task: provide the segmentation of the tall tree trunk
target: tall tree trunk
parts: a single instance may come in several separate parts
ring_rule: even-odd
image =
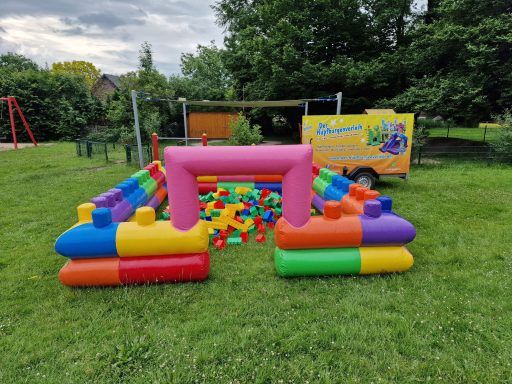
[[[435,10],[439,4],[439,0],[428,0],[427,3],[427,10],[425,16],[425,22],[426,24],[430,24],[434,22],[435,16]]]

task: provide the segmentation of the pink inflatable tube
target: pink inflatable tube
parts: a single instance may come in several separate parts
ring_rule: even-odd
[[[166,164],[169,204],[173,226],[177,229],[185,231],[193,227],[199,219],[199,209],[197,176],[210,174],[219,175],[268,174],[283,175],[282,187],[283,191],[283,216],[289,224],[295,227],[301,227],[307,223],[310,218],[312,149],[311,145],[279,145],[281,146],[193,147],[167,147],[164,153]]]

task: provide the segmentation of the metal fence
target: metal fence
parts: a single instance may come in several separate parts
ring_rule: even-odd
[[[134,164],[138,165],[139,156],[136,144],[131,145],[127,145],[111,142],[103,142],[78,139],[75,141],[76,147],[76,154],[79,156],[85,156],[89,158],[98,157],[104,158],[107,161],[112,161],[125,162],[129,164]],[[144,163],[147,164],[153,160],[151,147],[148,143],[143,146],[143,155]]]
[[[125,150],[126,160],[127,163],[132,163],[138,165],[139,163],[139,154],[138,149],[136,144],[128,144],[124,146]],[[151,145],[147,144],[143,144],[142,147],[143,164],[147,164],[153,161],[153,154]]]
[[[453,138],[473,141],[482,142],[491,142],[497,139],[500,128],[498,127],[489,127],[486,125],[482,127],[468,128],[451,127],[435,128],[429,128],[429,137],[433,138],[437,137],[446,138]]]
[[[431,162],[445,162],[453,160],[462,161],[485,161],[489,163],[495,161],[501,161],[510,162],[512,159],[512,153],[507,155],[499,154],[496,153],[491,145],[469,145],[455,146],[448,144],[442,145],[431,145],[427,144],[422,146],[413,147],[411,157],[411,162],[414,163],[419,164]]]

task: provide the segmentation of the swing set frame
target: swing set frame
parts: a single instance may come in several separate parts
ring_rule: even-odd
[[[18,149],[18,144],[16,135],[15,126],[13,106],[14,106],[25,127],[34,146],[37,146],[37,143],[29,126],[23,114],[15,97],[13,96],[9,96],[5,97],[0,97],[0,102],[7,101],[10,123],[14,149]],[[3,110],[3,104],[2,106],[2,112]]]

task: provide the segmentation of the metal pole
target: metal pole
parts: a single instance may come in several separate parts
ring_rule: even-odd
[[[306,117],[308,115],[308,111],[309,103],[307,102],[305,102],[305,113]]]
[[[483,142],[485,143],[486,141],[487,125],[486,124],[484,130]]]
[[[341,108],[342,96],[342,92],[338,92],[336,95],[337,97],[337,104],[336,115],[340,115],[341,113]]]
[[[141,140],[140,129],[138,113],[137,102],[137,92],[134,90],[132,90],[131,93],[134,118],[136,135],[138,152],[139,158],[139,163],[140,169],[144,169],[144,163],[142,145]]]
[[[182,104],[183,108],[183,113],[184,125],[184,129],[185,145],[188,146],[188,133],[187,114],[187,110],[186,103],[184,103]]]

